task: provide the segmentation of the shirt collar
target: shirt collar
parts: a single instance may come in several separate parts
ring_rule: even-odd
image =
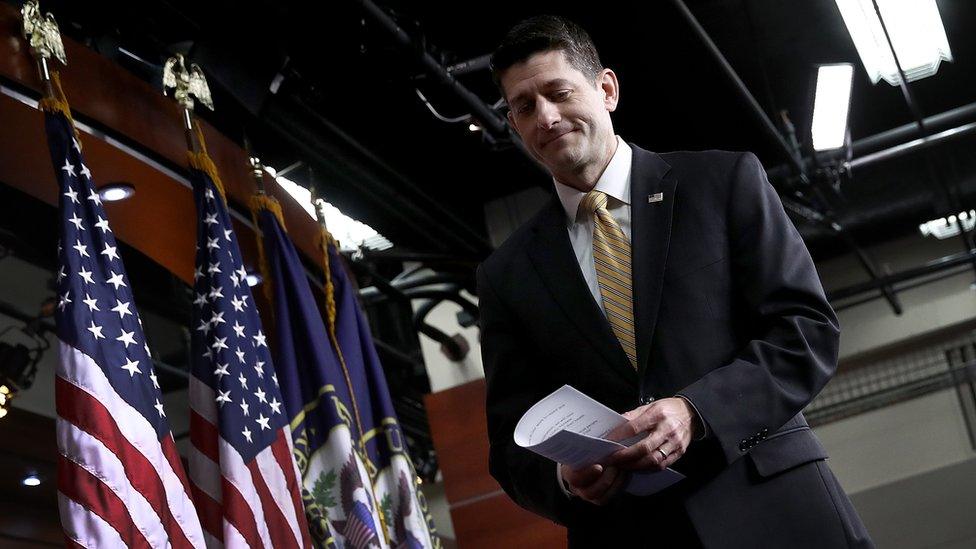
[[[609,196],[624,204],[630,205],[630,186],[632,159],[632,148],[617,135],[617,147],[612,158],[598,180],[594,188],[605,193]],[[556,193],[566,213],[569,224],[575,223],[579,205],[586,193],[561,183],[553,177]]]

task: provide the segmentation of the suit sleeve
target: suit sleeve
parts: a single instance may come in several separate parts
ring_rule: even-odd
[[[559,485],[553,462],[519,446],[513,440],[514,429],[522,414],[553,389],[544,383],[537,372],[541,371],[531,344],[519,333],[518,323],[493,290],[483,267],[477,271],[482,353],[487,388],[486,409],[489,444],[489,470],[507,494],[519,505],[562,525],[566,525],[585,502],[567,497]]]
[[[836,369],[839,344],[839,325],[835,314],[826,298],[814,264],[802,239],[785,212],[758,159],[751,153],[744,153],[733,168],[728,207],[728,225],[733,283],[733,289],[744,309],[737,317],[752,329],[747,341],[731,362],[712,371],[680,392],[696,405],[712,436],[717,439],[728,463],[738,459],[754,444],[783,425],[799,412],[819,393]]]

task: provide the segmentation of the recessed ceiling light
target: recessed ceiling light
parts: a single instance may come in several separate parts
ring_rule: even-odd
[[[112,183],[102,187],[98,190],[98,194],[104,201],[109,202],[120,201],[129,198],[135,194],[135,189],[133,185],[126,183]]]
[[[256,273],[249,273],[245,276],[249,287],[253,287],[261,283],[263,279],[261,275]]]
[[[32,487],[37,486],[42,482],[37,475],[33,473],[31,473],[22,480],[22,485]]]

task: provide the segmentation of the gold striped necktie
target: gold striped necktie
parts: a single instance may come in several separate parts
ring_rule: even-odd
[[[612,329],[633,367],[637,367],[635,332],[634,322],[631,259],[631,248],[628,238],[606,208],[607,195],[600,191],[592,190],[585,195],[579,206],[579,214],[585,213],[593,218],[593,255],[599,287],[607,317]]]

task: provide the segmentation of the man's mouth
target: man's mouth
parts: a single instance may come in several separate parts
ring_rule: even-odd
[[[573,129],[558,135],[542,143],[541,148],[545,148],[547,146],[551,143],[556,141],[565,136],[578,130]]]

